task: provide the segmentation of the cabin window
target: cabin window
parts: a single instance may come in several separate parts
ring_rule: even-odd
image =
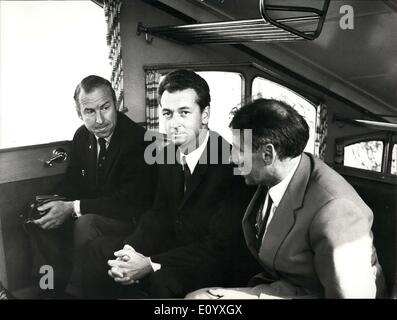
[[[1,67],[0,88],[0,148],[6,148],[39,144],[63,140],[71,140],[75,131],[82,123],[78,117],[74,106],[73,95],[76,86],[82,78],[90,74],[95,74],[108,78],[111,72],[108,60],[108,48],[106,42],[106,24],[103,9],[92,1],[0,1],[0,42],[0,63]]]
[[[314,104],[309,101],[293,91],[275,82],[265,79],[261,77],[255,77],[252,83],[252,98],[255,99],[262,98],[275,99],[283,101],[287,103],[293,107],[300,114],[304,117],[309,126],[309,139],[306,147],[304,152],[314,153],[315,147],[316,121],[316,108]]]
[[[375,132],[358,135],[335,139],[335,165],[364,170],[365,171],[375,173],[381,173],[383,178],[384,176],[397,175],[397,136],[395,133],[387,131],[379,131]]]
[[[377,141],[366,141],[353,144],[344,147],[344,157],[343,162],[344,166],[345,166],[377,172],[381,172],[382,166],[382,160],[384,145],[383,141]]]
[[[397,144],[394,144],[392,151],[392,155],[391,170],[391,174],[397,175]]]
[[[197,71],[198,74],[206,80],[210,88],[211,102],[209,128],[212,130],[217,132],[224,137],[227,141],[231,142],[232,135],[229,126],[231,119],[231,111],[235,108],[241,105],[243,88],[243,76],[239,73],[235,72],[213,71]],[[165,134],[164,123],[164,119],[160,111],[159,124],[159,131]],[[164,75],[160,78],[160,83],[165,76]]]

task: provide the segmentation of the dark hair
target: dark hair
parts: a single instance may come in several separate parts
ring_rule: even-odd
[[[284,102],[272,99],[259,99],[247,104],[235,112],[234,117],[229,125],[233,129],[252,129],[252,138],[253,150],[257,151],[263,146],[269,143],[273,144],[279,158],[282,160],[288,157],[294,158],[300,155],[303,151],[307,143],[309,136],[309,128],[304,118],[293,108]]]
[[[206,81],[200,76],[196,73],[190,70],[178,69],[167,74],[160,84],[158,90],[158,98],[160,102],[162,95],[165,91],[172,93],[188,89],[194,89],[197,95],[197,101],[196,101],[200,108],[201,112],[205,109],[204,108],[210,105],[210,90],[208,85]]]
[[[115,92],[110,82],[104,78],[101,77],[96,75],[92,75],[85,77],[77,86],[74,93],[74,98],[77,112],[80,116],[80,105],[79,96],[82,89],[85,93],[89,93],[91,92],[95,89],[99,87],[104,86],[108,88],[110,90],[113,101],[115,106],[117,105],[116,96]]]

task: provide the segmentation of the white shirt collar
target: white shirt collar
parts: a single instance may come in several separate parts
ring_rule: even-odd
[[[104,138],[106,142],[106,147],[107,149],[109,145],[112,137],[113,136],[113,132],[111,135],[105,138]],[[97,142],[97,146],[99,146],[99,137],[98,137],[94,135]]]
[[[206,147],[209,137],[209,131],[207,131],[206,135],[202,143],[199,147],[188,154],[186,156],[185,154],[181,152],[180,155],[180,160],[182,160],[182,156],[185,156],[186,162],[188,166],[191,173],[192,175],[193,173],[195,168],[203,152]],[[182,161],[179,162],[182,163]]]
[[[284,179],[276,185],[270,188],[269,191],[269,195],[270,195],[275,206],[278,207],[279,204],[286,191],[287,188],[295,172],[296,171],[301,159],[301,155],[300,157],[299,155],[298,160],[294,166]]]

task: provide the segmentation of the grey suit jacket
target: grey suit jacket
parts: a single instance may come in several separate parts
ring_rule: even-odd
[[[287,189],[268,226],[259,251],[255,249],[256,240],[254,222],[256,213],[251,211],[258,194],[257,190],[247,209],[243,221],[243,228],[247,246],[263,267],[263,272],[252,279],[250,284],[258,295],[264,293],[290,297],[304,296],[333,298],[352,297],[362,298],[367,297],[383,296],[385,288],[383,276],[372,241],[373,237],[371,230],[373,215],[371,210],[363,201],[352,187],[337,173],[320,160],[309,154],[303,154],[297,169]]]

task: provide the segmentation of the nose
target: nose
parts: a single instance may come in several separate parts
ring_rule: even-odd
[[[229,163],[236,165],[240,164],[239,163],[239,159],[238,154],[235,150],[233,146],[229,157]]]
[[[96,112],[96,123],[101,124],[103,123],[103,116],[100,110],[99,110],[97,111]]]
[[[178,115],[174,115],[170,120],[170,124],[172,128],[177,128],[181,126],[181,120],[179,116]]]

